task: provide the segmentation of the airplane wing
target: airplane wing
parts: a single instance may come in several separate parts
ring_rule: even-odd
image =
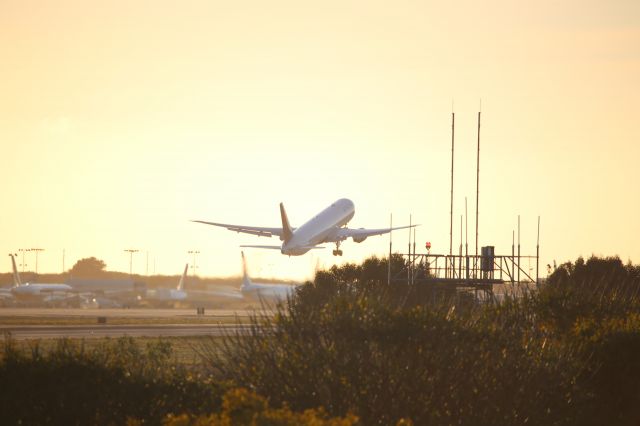
[[[341,240],[352,237],[356,239],[363,239],[372,236],[380,235],[388,233],[394,230],[406,229],[415,227],[420,225],[411,225],[409,226],[405,226],[389,228],[371,229],[360,228],[358,229],[344,228],[340,228],[337,233],[337,238]]]
[[[276,236],[281,237],[283,236],[283,232],[282,228],[257,227],[249,226],[227,224],[210,222],[198,220],[191,220],[194,222],[201,223],[214,226],[222,227],[234,232],[243,233],[260,236],[269,237]]]

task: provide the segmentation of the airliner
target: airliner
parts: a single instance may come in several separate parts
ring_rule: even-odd
[[[55,300],[57,296],[61,296],[61,293],[67,294],[72,291],[72,287],[66,284],[53,283],[49,284],[43,283],[22,283],[21,278],[16,265],[14,254],[8,254],[11,258],[12,262],[14,285],[11,289],[11,292],[17,297],[35,297],[50,301]]]
[[[166,289],[168,288],[160,288],[153,290],[147,290],[146,297],[150,300],[166,302],[179,302],[187,300],[187,294],[184,289],[184,285],[186,278],[188,270],[188,264],[186,264],[183,273],[178,282],[176,288]]]
[[[172,289],[160,288],[153,290],[147,290],[147,297],[151,299],[166,301],[172,301],[176,302],[183,301],[187,298],[187,294],[184,289],[184,284],[186,277],[188,269],[188,264],[186,264],[182,275],[180,278],[176,288]]]
[[[366,238],[391,232],[393,230],[405,229],[419,225],[404,226],[391,228],[371,229],[353,229],[345,227],[355,214],[355,206],[351,200],[343,198],[336,201],[298,228],[291,227],[283,203],[280,203],[281,222],[282,226],[278,228],[259,227],[218,223],[199,220],[193,220],[196,222],[225,228],[232,231],[267,237],[278,236],[283,243],[279,245],[244,245],[240,247],[270,249],[279,249],[282,254],[290,256],[300,256],[312,249],[319,249],[318,245],[324,243],[336,243],[336,249],[332,251],[334,256],[342,256],[343,252],[340,248],[341,242],[351,237],[355,243],[362,243]]]
[[[246,260],[243,252],[241,251],[243,267],[243,279],[240,290],[244,297],[262,299],[270,299],[285,300],[295,292],[297,285],[293,284],[273,284],[253,283],[249,277],[247,271]]]
[[[150,301],[176,303],[189,301],[194,302],[213,297],[222,297],[238,299],[242,299],[242,294],[238,293],[234,288],[229,291],[221,290],[198,291],[194,290],[189,291],[185,290],[185,285],[188,269],[188,263],[187,263],[176,287],[172,289],[160,288],[153,290],[148,290],[146,296]]]

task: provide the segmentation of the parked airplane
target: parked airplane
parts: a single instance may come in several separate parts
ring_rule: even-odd
[[[14,285],[11,289],[12,294],[17,297],[34,298],[39,298],[45,301],[51,301],[64,298],[72,291],[72,287],[66,284],[56,283],[22,283],[21,278],[16,265],[14,254],[8,254],[11,258],[12,262]]]
[[[295,292],[297,285],[291,284],[273,284],[253,283],[250,278],[247,272],[246,260],[243,252],[241,252],[243,265],[243,279],[240,290],[243,296],[245,297],[261,299],[273,299],[284,300]]]
[[[8,305],[14,301],[14,296],[11,290],[11,287],[4,287],[0,288],[0,306]]]
[[[232,288],[227,291],[222,289],[216,290],[186,290],[185,285],[188,269],[188,264],[186,264],[182,275],[175,289],[158,288],[158,289],[147,290],[146,298],[150,301],[166,303],[193,302],[199,302],[208,299],[217,297],[241,299],[242,295]]]
[[[184,289],[184,284],[187,272],[188,272],[188,264],[186,264],[182,275],[175,289],[160,288],[152,290],[147,290],[147,298],[150,299],[160,301],[178,302],[183,301],[187,298],[187,294]]]
[[[298,228],[291,228],[283,203],[280,203],[280,209],[282,226],[278,228],[258,227],[226,224],[196,220],[192,221],[195,222],[222,227],[232,231],[267,237],[278,236],[283,241],[282,245],[244,245],[240,247],[246,247],[270,249],[279,249],[282,254],[293,256],[303,255],[312,249],[323,248],[316,245],[324,243],[336,243],[336,249],[332,251],[334,256],[344,254],[340,248],[340,243],[348,238],[352,238],[354,242],[361,243],[368,237],[388,233],[394,230],[410,228],[418,225],[376,229],[350,229],[345,226],[353,217],[355,213],[354,203],[348,199],[339,199],[328,207]]]

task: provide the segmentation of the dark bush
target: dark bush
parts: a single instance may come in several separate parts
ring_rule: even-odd
[[[416,304],[413,299],[416,289],[409,286],[390,288],[379,271],[366,279],[361,268],[348,265],[320,273],[292,299],[276,308],[275,317],[255,315],[250,332],[227,337],[223,352],[211,351],[205,361],[211,370],[222,378],[253,389],[276,405],[286,403],[296,410],[323,406],[333,417],[353,412],[366,424],[392,424],[402,418],[410,418],[418,424],[440,425],[461,424],[598,424],[607,419],[623,424],[637,418],[639,369],[632,361],[640,355],[640,322],[619,322],[634,311],[638,315],[638,304],[631,287],[610,283],[606,288],[570,282],[550,283],[541,291],[508,298],[502,303],[477,304],[460,309],[453,301]],[[607,329],[601,326],[603,319],[610,321]]]
[[[45,353],[36,342],[29,354],[16,349],[12,339],[5,339],[4,348],[0,365],[0,417],[5,424],[123,424],[128,417],[142,418],[151,423],[159,423],[168,413],[177,412],[206,413],[216,411],[220,406],[223,389],[209,378],[195,376],[173,362],[170,344],[166,342],[151,343],[143,350],[131,338],[121,338],[89,351],[82,344],[60,339],[55,348]]]

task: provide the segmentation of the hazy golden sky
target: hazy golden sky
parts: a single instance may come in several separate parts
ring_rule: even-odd
[[[2,148],[0,248],[4,253],[40,246],[39,271],[61,272],[63,248],[68,269],[79,257],[98,256],[113,270],[129,270],[128,247],[142,250],[134,259],[134,272],[145,273],[145,251],[158,273],[179,274],[191,248],[199,250],[199,274],[232,275],[240,272],[239,244],[276,244],[277,240],[260,239],[188,222],[197,219],[261,226],[280,226],[278,203],[283,200],[295,227],[339,197],[349,197],[357,204],[353,227],[385,227],[393,211],[395,224],[407,223],[410,213],[421,225],[416,232],[420,245],[431,240],[434,253],[449,251],[450,116],[453,102],[456,113],[455,248],[459,243],[459,221],[468,195],[470,246],[474,247],[476,113],[482,98],[480,245],[495,245],[498,253],[510,253],[512,232],[521,214],[523,252],[535,253],[536,217],[542,215],[541,265],[595,253],[640,262],[640,194],[640,4],[637,0],[601,1],[476,2],[378,1],[46,1],[0,1],[0,143]],[[276,252],[252,250],[248,255],[252,274],[300,279],[310,276],[316,263],[327,266],[336,261],[329,249],[290,259]],[[345,242],[343,262],[388,252],[388,237],[374,237],[361,244]],[[407,232],[394,233],[395,248],[406,248]],[[11,270],[8,256],[0,270]]]

